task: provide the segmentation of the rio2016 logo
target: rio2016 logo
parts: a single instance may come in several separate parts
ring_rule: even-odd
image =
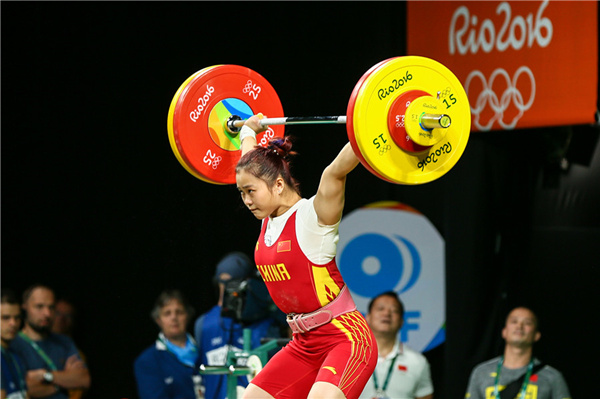
[[[368,205],[350,213],[343,218],[340,227],[337,261],[341,273],[353,296],[359,311],[366,314],[369,301],[375,296],[386,291],[396,291],[405,305],[404,324],[399,338],[413,349],[423,352],[434,348],[445,341],[445,276],[444,241],[440,234],[426,217],[411,207],[395,202],[383,202]]]

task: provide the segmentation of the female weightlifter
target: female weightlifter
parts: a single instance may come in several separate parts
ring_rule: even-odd
[[[356,307],[335,262],[336,246],[339,236],[338,229],[343,210],[346,176],[360,163],[348,142],[329,166],[323,171],[316,195],[309,199],[302,198],[296,180],[291,176],[288,157],[294,155],[289,138],[275,138],[264,148],[256,145],[256,134],[267,129],[258,122],[264,117],[260,114],[248,118],[241,130],[242,156],[236,168],[236,184],[245,205],[263,223],[255,249],[255,262],[275,303],[287,316],[288,323],[293,332],[293,340],[274,356],[257,375],[245,390],[243,398],[358,398],[374,369],[377,361],[377,346],[373,335],[364,318]]]

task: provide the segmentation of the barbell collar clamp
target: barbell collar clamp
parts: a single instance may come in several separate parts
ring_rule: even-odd
[[[451,119],[449,115],[443,114],[429,114],[425,113],[421,115],[420,122],[421,127],[425,130],[430,130],[438,128],[446,128],[450,127],[451,123]]]

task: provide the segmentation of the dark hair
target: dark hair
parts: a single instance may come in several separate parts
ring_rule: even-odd
[[[297,152],[291,151],[292,143],[290,136],[284,138],[276,137],[270,140],[266,147],[256,145],[254,150],[247,153],[240,159],[236,167],[236,172],[245,171],[266,182],[268,187],[272,187],[279,176],[281,176],[287,185],[300,195],[299,183],[293,177],[290,170],[290,163],[291,157],[295,156]]]
[[[1,292],[2,292],[0,298],[0,303],[4,304],[19,305],[19,301],[17,296],[13,290],[9,289],[5,289],[3,288]]]
[[[514,310],[519,309],[524,309],[528,311],[532,314],[534,323],[535,331],[538,332],[540,331],[540,323],[537,314],[529,307],[525,305],[520,305],[512,308],[507,314],[505,318],[505,322],[509,320],[508,319],[510,315]]]
[[[39,283],[37,283],[32,285],[25,289],[22,296],[22,301],[24,305],[27,301],[28,301],[32,294],[35,290],[40,288],[45,289],[51,291],[54,296],[56,297],[54,290],[46,285]]]
[[[386,296],[388,296],[393,298],[398,302],[400,309],[400,316],[404,318],[404,313],[405,311],[404,306],[400,298],[396,292],[392,291],[386,291],[372,298],[368,306],[368,313],[370,313],[372,309],[374,302],[381,297]]]
[[[195,311],[194,309],[188,302],[180,291],[175,289],[168,289],[161,292],[161,293],[156,300],[153,308],[150,314],[152,320],[156,320],[160,314],[160,309],[165,306],[168,302],[172,300],[176,300],[182,304],[187,314],[188,318],[188,323],[193,318]]]

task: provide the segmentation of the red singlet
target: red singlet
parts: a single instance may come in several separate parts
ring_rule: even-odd
[[[356,310],[339,316],[327,324],[305,333],[294,334],[293,340],[274,356],[251,382],[277,398],[306,398],[313,384],[318,381],[328,382],[338,387],[349,398],[358,398],[375,368],[377,361],[377,345],[370,329],[361,313]],[[255,259],[257,266],[276,305],[285,313],[306,313],[314,311],[329,303],[337,296],[344,284],[334,259],[323,265],[314,265],[299,247],[296,236],[296,211],[287,221],[278,239],[269,247],[265,244],[264,237],[268,221],[263,222],[260,236],[255,249]]]

